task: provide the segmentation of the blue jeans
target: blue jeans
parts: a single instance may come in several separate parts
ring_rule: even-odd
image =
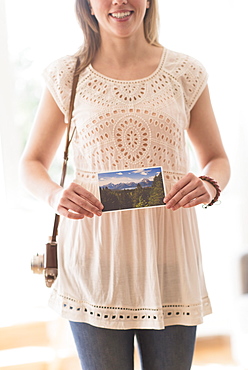
[[[162,330],[141,329],[123,330],[119,330],[107,329],[95,327],[85,323],[70,322],[72,331],[83,370],[134,370],[134,336],[136,336],[143,370],[189,370],[191,367],[194,349],[196,332],[196,326],[180,326],[182,325],[169,326]]]

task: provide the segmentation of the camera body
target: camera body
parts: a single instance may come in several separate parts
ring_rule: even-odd
[[[57,252],[57,243],[52,241],[46,244],[46,253],[42,255],[38,254],[34,256],[33,257],[31,261],[31,268],[34,274],[43,274],[44,272],[46,286],[50,288],[56,279],[58,274]]]

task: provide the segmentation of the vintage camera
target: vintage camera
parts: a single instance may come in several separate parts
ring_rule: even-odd
[[[42,255],[38,254],[34,256],[33,257],[31,261],[31,267],[32,271],[36,274],[40,274],[44,273],[46,286],[50,288],[56,279],[58,274],[57,253],[57,243],[55,242],[50,242],[46,244],[46,253]]]

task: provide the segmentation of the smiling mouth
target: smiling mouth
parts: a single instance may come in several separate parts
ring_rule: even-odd
[[[122,12],[110,13],[110,16],[114,18],[121,19],[128,17],[132,14],[132,11],[125,11],[127,12]]]

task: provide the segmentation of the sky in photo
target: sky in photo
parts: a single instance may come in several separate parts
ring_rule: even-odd
[[[121,171],[110,172],[102,173],[98,174],[100,186],[102,186],[106,185],[110,183],[116,184],[123,183],[135,182],[139,182],[144,179],[153,180],[154,176],[158,175],[161,171],[161,167],[149,167],[151,168],[129,170]]]

